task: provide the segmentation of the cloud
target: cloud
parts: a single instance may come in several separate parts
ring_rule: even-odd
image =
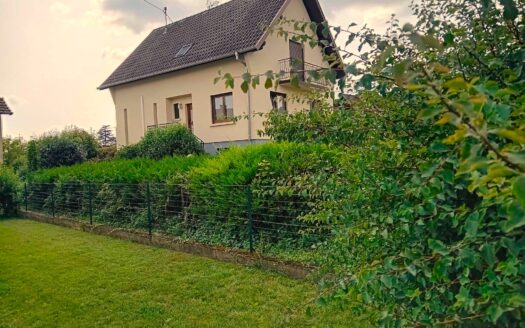
[[[66,15],[70,13],[71,12],[71,8],[67,5],[59,1],[57,1],[52,3],[49,9],[52,14],[61,15]]]
[[[110,13],[114,15],[113,23],[125,26],[136,33],[142,32],[153,24],[161,25],[164,21],[164,16],[161,10],[156,8],[142,0],[102,0],[102,9],[106,12]],[[169,16],[175,21],[189,15],[196,11],[205,10],[205,0],[200,1],[178,0],[166,0],[162,1],[156,0],[148,0],[159,8],[167,7]]]
[[[118,61],[122,61],[130,54],[132,49],[115,48],[109,47],[105,47],[102,51],[102,58],[104,59],[108,59]]]

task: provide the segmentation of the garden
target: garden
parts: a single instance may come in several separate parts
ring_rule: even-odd
[[[292,74],[291,85],[322,79],[335,84],[334,90],[319,90],[307,96],[313,108],[295,113],[270,112],[260,134],[274,140],[263,145],[229,149],[216,156],[204,155],[198,142],[183,126],[149,132],[142,142],[102,158],[99,146],[90,154],[92,140],[79,130],[66,131],[32,141],[26,147],[27,159],[0,170],[1,205],[7,216],[21,208],[118,227],[165,234],[185,240],[243,250],[282,259],[315,265],[318,289],[316,304],[356,318],[366,317],[372,326],[395,327],[521,327],[525,313],[524,279],[525,275],[525,69],[525,7],[520,0],[419,0],[412,4],[415,24],[401,24],[394,16],[385,34],[351,24],[340,26],[282,20],[272,32],[311,47],[321,45],[332,68]],[[279,83],[282,72],[248,72],[239,77],[221,73],[215,81],[232,88],[270,88]]]

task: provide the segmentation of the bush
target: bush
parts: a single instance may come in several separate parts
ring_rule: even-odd
[[[15,213],[17,209],[16,192],[18,188],[19,184],[19,179],[12,169],[5,166],[0,166],[0,206],[2,210],[4,215],[11,215]]]
[[[78,164],[90,159],[94,159],[98,156],[99,146],[97,142],[93,136],[84,130],[74,127],[69,127],[61,132],[53,132],[43,135],[36,139],[30,141],[27,148],[28,166],[29,171],[33,172],[43,168],[49,168],[57,166]],[[65,152],[60,151],[62,148]]]
[[[189,129],[181,125],[175,125],[167,128],[150,130],[138,144],[125,147],[118,153],[118,158],[130,159],[140,157],[144,157],[152,159],[160,159],[168,156],[181,155],[199,154],[203,153],[202,144],[193,134]]]
[[[46,143],[40,148],[39,155],[40,159],[39,163],[42,168],[49,168],[63,166],[69,166],[81,163],[86,159],[85,155],[82,151],[78,144],[71,140],[60,138],[53,138],[46,141]]]

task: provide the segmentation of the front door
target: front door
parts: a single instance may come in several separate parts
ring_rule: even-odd
[[[186,109],[187,125],[189,129],[193,132],[193,119],[192,108],[192,104],[186,104]]]

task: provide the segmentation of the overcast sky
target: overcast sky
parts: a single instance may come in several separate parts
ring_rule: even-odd
[[[0,97],[6,97],[15,115],[4,119],[5,134],[27,138],[55,129],[61,129],[67,125],[74,125],[87,129],[97,129],[104,124],[115,125],[114,108],[109,91],[100,91],[96,89],[105,79],[145,37],[152,29],[163,24],[163,14],[141,0],[0,0]],[[334,25],[347,25],[351,22],[369,25],[381,31],[392,13],[396,13],[403,23],[410,19],[409,0],[319,0],[330,23]],[[172,19],[176,20],[205,9],[207,0],[149,0],[161,7],[168,6],[168,12]]]

